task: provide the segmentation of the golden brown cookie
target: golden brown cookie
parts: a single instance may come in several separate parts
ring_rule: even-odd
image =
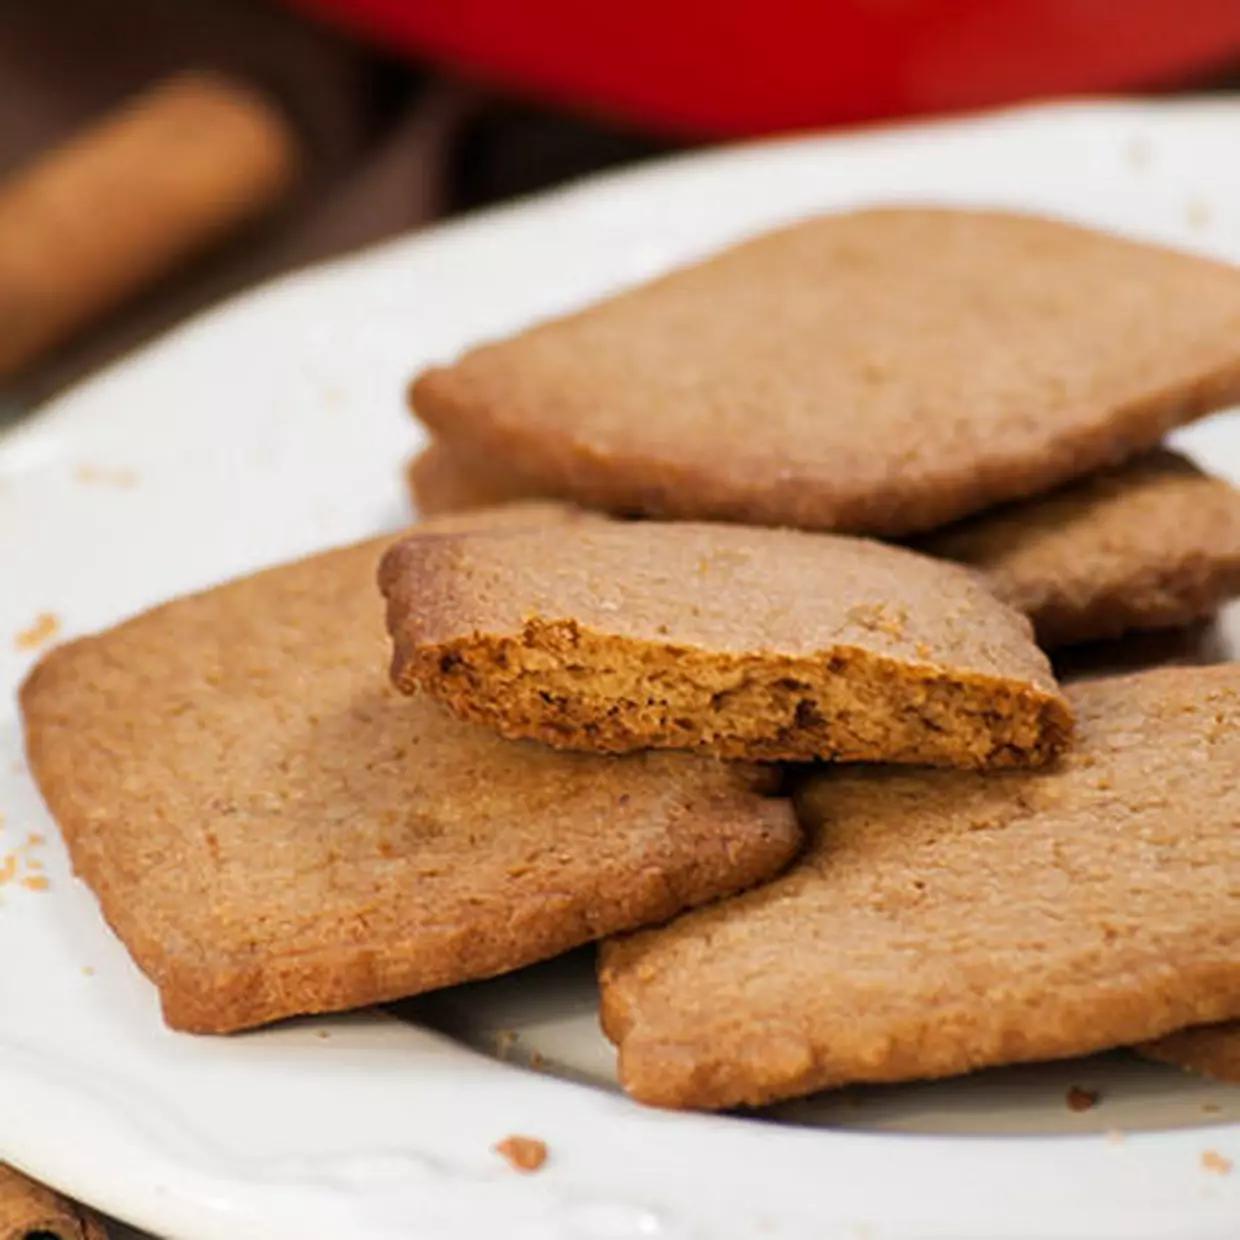
[[[407,530],[407,536],[448,535],[492,530],[509,531],[524,528],[534,528],[553,523],[563,524],[571,528],[580,522],[607,520],[604,516],[561,501],[529,498],[443,511],[426,517]]]
[[[1184,625],[1209,615],[1240,591],[1240,490],[1207,474],[1180,454],[1161,448],[1050,493],[988,511],[928,535],[915,544],[916,550],[968,564],[985,573],[993,589],[1002,599],[1031,617],[1040,645],[1047,648]],[[437,440],[410,466],[411,492],[426,514],[465,511],[529,495],[533,488],[493,465],[481,470],[451,446]]]
[[[414,411],[434,432],[471,457],[503,461],[537,491],[608,510],[894,535],[928,530],[999,502],[1033,495],[1154,445],[1168,429],[1240,398],[1240,269],[1035,216],[914,207],[823,216],[755,239],[577,313],[468,352],[454,364],[424,372],[410,391]]]
[[[819,757],[980,766],[1043,762],[1066,742],[1071,717],[1025,619],[996,600],[972,572],[901,549],[849,537],[721,525],[595,519],[400,543],[385,557],[380,576],[395,646],[393,679],[408,692],[420,686],[464,718],[492,726],[508,737],[534,738],[559,747],[615,751],[660,747],[696,749],[727,758],[793,759]]]
[[[1225,1023],[1216,1025],[1185,1029],[1154,1041],[1141,1044],[1134,1049],[1144,1057],[1179,1067],[1192,1072],[1227,1082],[1240,1084],[1240,1023]]]
[[[1047,495],[981,515],[928,537],[919,544],[922,551],[966,563],[983,572],[999,597],[1030,616],[1043,647],[1117,636],[1129,631],[1181,626],[1211,613],[1240,590],[1240,492],[1225,481],[1211,477],[1174,451],[1160,450]]]
[[[225,1032],[295,1014],[355,1007],[512,969],[617,929],[665,919],[680,909],[766,878],[790,857],[798,837],[790,805],[770,796],[770,770],[681,754],[641,754],[621,759],[562,754],[535,744],[511,742],[453,717],[424,696],[411,701],[392,690],[384,673],[386,642],[374,574],[387,538],[319,555],[168,604],[104,633],[54,650],[34,670],[22,692],[31,767],[69,845],[76,870],[96,892],[108,921],[159,990],[169,1025],[199,1032]]]
[[[1153,1038],[1185,1026],[1240,1017],[1240,851],[1240,665],[1159,670],[1072,686],[1078,738],[1056,765],[1041,770],[989,773],[837,767],[814,774],[797,800],[809,843],[797,865],[767,886],[648,931],[607,942],[600,957],[603,1027],[618,1046],[622,1083],[639,1100],[674,1107],[713,1108],[757,1104],[842,1084],[948,1076],[991,1065],[1076,1055]]]
[[[410,496],[419,513],[427,517],[479,509],[509,502],[539,498],[539,489],[524,483],[498,463],[469,459],[439,441],[433,441],[408,463],[407,474]]]

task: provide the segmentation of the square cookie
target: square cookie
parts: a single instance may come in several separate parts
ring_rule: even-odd
[[[1046,648],[1122,635],[1127,632],[1181,626],[1208,615],[1240,591],[1240,492],[1226,481],[1210,476],[1178,453],[1161,449],[1048,494],[988,512],[930,536],[919,544],[921,550],[969,565],[984,573],[996,595],[1031,617],[1039,642]]]
[[[844,1084],[949,1076],[992,1065],[1073,1056],[1162,1036],[1179,1028],[1240,1017],[1240,665],[1162,670],[1075,685],[1068,690],[1079,717],[1077,742],[1053,766],[1034,771],[979,773],[853,767],[820,768],[801,789],[797,803],[810,841],[792,869],[762,888],[653,929],[606,942],[600,956],[603,1028],[618,1047],[622,1083],[637,1099],[659,1105],[711,1109],[772,1101]]]
[[[1072,717],[1024,618],[1004,605],[969,570],[879,542],[839,536],[716,524],[614,521],[597,516],[433,538],[411,537],[386,554],[380,574],[395,651],[392,676],[402,689],[427,691],[461,717],[558,747],[609,752],[654,748],[690,749],[730,758],[797,760],[821,757],[966,766],[998,766],[1046,761],[1068,741]]]
[[[352,1008],[509,970],[624,927],[653,922],[771,875],[789,859],[799,839],[789,802],[775,797],[772,770],[676,753],[600,758],[509,741],[453,717],[425,696],[409,700],[391,689],[384,672],[387,650],[374,572],[388,538],[315,556],[167,604],[106,632],[54,649],[35,669],[21,692],[30,765],[67,842],[76,871],[96,893],[107,921],[158,987],[168,1024],[197,1032],[225,1032],[296,1014]]]
[[[866,210],[817,218],[760,236],[581,311],[469,351],[455,363],[422,373],[410,391],[415,414],[467,459],[502,461],[534,491],[613,511],[900,536],[925,531],[1004,501],[1028,497],[1154,446],[1168,429],[1240,398],[1240,270],[1225,264],[1048,219],[1008,213],[915,207]]]

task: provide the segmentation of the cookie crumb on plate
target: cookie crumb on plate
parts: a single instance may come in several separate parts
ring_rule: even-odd
[[[1099,1092],[1075,1086],[1071,1086],[1066,1092],[1066,1102],[1069,1109],[1075,1112],[1081,1112],[1093,1109],[1099,1101]]]
[[[140,476],[134,469],[126,467],[101,467],[83,463],[74,472],[74,480],[81,484],[110,486],[120,489],[131,489],[137,485]]]
[[[1201,1156],[1201,1164],[1204,1169],[1215,1174],[1224,1175],[1231,1173],[1233,1165],[1232,1161],[1220,1154],[1215,1149],[1206,1149]]]
[[[40,612],[29,627],[18,632],[13,640],[17,649],[23,651],[33,650],[54,639],[60,629],[60,620],[52,611]]]
[[[511,1135],[495,1145],[494,1150],[504,1158],[514,1170],[524,1173],[539,1171],[547,1159],[547,1146],[541,1139],[521,1135]]]

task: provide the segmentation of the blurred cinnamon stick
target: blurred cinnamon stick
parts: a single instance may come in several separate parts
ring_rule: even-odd
[[[29,1240],[33,1237],[53,1237],[57,1240],[108,1240],[106,1229],[94,1214],[0,1162],[0,1240]]]
[[[172,269],[177,263],[275,205],[294,183],[299,161],[298,138],[282,114],[255,91],[223,75],[187,72],[161,83],[0,184],[0,380],[10,376],[110,308]]]

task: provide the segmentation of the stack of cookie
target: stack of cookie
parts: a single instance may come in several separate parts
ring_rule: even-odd
[[[435,438],[410,475],[426,520],[405,534],[327,553],[175,602],[49,654],[22,690],[31,764],[82,874],[179,1028],[215,1033],[374,1002],[502,972],[600,938],[601,1012],[627,1090],[644,1102],[702,1109],[761,1103],[847,1082],[914,1079],[1163,1039],[1149,1053],[1221,1071],[1237,1057],[1223,1023],[1240,1015],[1240,664],[1152,670],[1060,688],[1043,648],[1199,619],[1240,589],[1240,494],[1157,444],[1167,429],[1240,398],[1240,271],[1028,216],[888,209],[819,219],[745,243],[715,258],[422,375],[412,401]]]

